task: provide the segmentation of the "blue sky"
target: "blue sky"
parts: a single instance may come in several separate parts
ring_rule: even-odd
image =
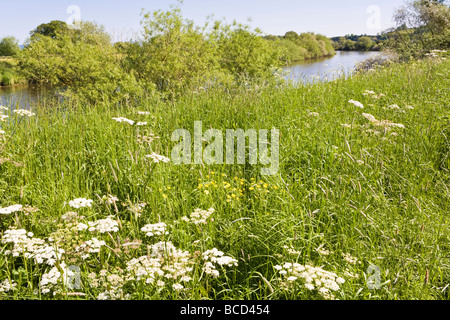
[[[291,30],[299,33],[310,31],[323,34],[330,37],[348,34],[376,34],[389,27],[393,26],[392,17],[394,10],[403,4],[404,0],[314,0],[310,1],[300,0],[185,0],[181,6],[184,16],[202,24],[211,13],[217,18],[224,18],[230,23],[234,18],[239,22],[248,23],[254,27],[259,27],[264,33],[279,35]],[[94,21],[105,26],[106,30],[112,34],[115,40],[125,40],[135,32],[140,31],[140,13],[142,8],[148,11],[159,9],[169,9],[171,4],[176,4],[175,0],[129,0],[125,1],[111,0],[21,0],[7,1],[3,0],[1,4],[0,15],[0,37],[12,35],[19,39],[20,43],[24,42],[31,30],[41,23],[56,20],[69,21],[72,12],[67,12],[68,7],[74,5],[79,7],[81,20]],[[250,17],[252,22],[247,22]]]

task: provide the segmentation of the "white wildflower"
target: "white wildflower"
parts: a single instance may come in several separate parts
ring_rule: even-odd
[[[0,284],[0,293],[8,292],[14,290],[17,286],[17,282],[16,284],[14,280],[10,280],[6,279],[1,283]]]
[[[28,116],[30,117],[35,115],[35,113],[33,113],[29,110],[21,109],[16,109],[18,110],[14,110],[13,112],[21,116]]]
[[[214,213],[215,209],[211,208],[207,210],[202,210],[204,209],[197,208],[190,214],[190,218],[184,217],[181,219],[187,222],[191,222],[195,224],[201,224],[199,223],[205,224],[207,223],[207,219]]]
[[[111,216],[110,216],[105,219],[101,219],[96,221],[91,222],[90,220],[88,223],[89,231],[92,232],[98,232],[102,233],[111,232],[115,232],[119,231],[118,225],[117,221],[110,219],[113,217]],[[77,226],[80,227],[80,225]]]
[[[13,213],[18,211],[22,211],[22,205],[18,204],[3,208],[0,208],[0,214],[4,214],[4,215]]]
[[[170,232],[166,231],[167,226],[166,224],[162,222],[163,223],[149,224],[148,224],[141,228],[141,231],[145,232],[147,237],[166,235],[170,234],[168,233]]]
[[[79,198],[71,201],[69,201],[69,205],[73,208],[91,207],[92,205],[93,200],[91,200],[83,198]]]
[[[122,117],[117,117],[119,118],[111,118],[114,120],[118,122],[125,122],[131,125],[133,125],[135,122],[132,120]]]
[[[358,262],[358,259],[354,257],[347,253],[342,253],[342,254],[344,258],[348,263],[355,264]]]
[[[177,284],[173,284],[173,286],[172,286],[174,290],[178,291],[183,289],[184,288],[183,285],[176,283]]]
[[[155,153],[151,153],[153,154],[147,155],[145,157],[153,159],[154,162],[156,163],[163,162],[165,163],[170,162],[170,159],[161,155]]]
[[[364,108],[363,104],[357,101],[353,100],[349,100],[348,102],[355,105],[355,106],[360,108]]]

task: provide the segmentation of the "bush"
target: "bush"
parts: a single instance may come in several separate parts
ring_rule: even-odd
[[[19,67],[30,81],[40,84],[48,84],[56,86],[67,86],[66,94],[70,95],[74,94],[89,101],[102,101],[115,102],[127,100],[132,96],[141,95],[142,91],[134,77],[123,70],[120,66],[120,58],[111,44],[105,40],[110,37],[94,24],[85,22],[77,32],[64,32],[55,37],[36,35],[32,38],[30,43],[20,56]]]
[[[4,37],[0,42],[0,56],[9,56],[13,57],[17,55],[20,51],[20,48],[18,44],[18,40],[16,38],[12,37]]]

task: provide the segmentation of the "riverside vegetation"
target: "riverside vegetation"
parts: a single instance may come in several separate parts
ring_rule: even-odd
[[[130,53],[102,55],[106,61],[121,61],[121,67],[114,70],[103,64],[103,71],[80,74],[81,79],[70,78],[72,99],[43,101],[31,110],[12,110],[11,106],[0,106],[0,298],[5,299],[448,299],[450,278],[449,170],[450,164],[448,79],[450,63],[446,50],[432,51],[426,59],[373,67],[350,78],[323,83],[293,85],[250,68],[237,71],[239,57],[233,48],[243,44],[226,36],[217,47],[227,48],[228,58],[214,62],[223,66],[214,70],[214,83],[197,82],[208,67],[194,55],[196,65],[185,67],[193,53],[182,49],[166,51],[174,54],[190,52],[179,63],[175,56],[163,55],[172,68],[155,70],[157,55],[144,56],[144,65],[138,60],[148,43],[120,47]],[[176,142],[171,141],[171,134],[180,127],[192,132],[195,121],[202,121],[204,128],[227,129],[278,129],[280,133],[280,164],[278,174],[261,177],[261,165],[174,165],[169,155]],[[54,42],[44,37],[45,46],[33,45],[30,50],[71,50],[64,53],[82,52],[92,67],[102,63],[98,44],[88,34],[87,41],[74,41],[66,34]],[[184,48],[200,45],[209,50],[218,49],[200,41],[192,26],[181,23],[181,33],[151,33],[149,50],[177,45],[164,37],[191,35],[181,42]],[[261,48],[266,59],[271,51],[251,32],[233,31]],[[173,18],[174,11],[144,17],[147,27],[158,17]],[[55,81],[63,80],[58,60],[46,67],[55,72]],[[21,66],[34,66],[35,75],[42,66],[25,57]],[[80,85],[88,76],[97,77],[99,84]],[[133,77],[122,79],[121,68],[129,68]],[[120,87],[114,98],[105,97],[107,91]],[[174,69],[183,81],[169,77]],[[145,86],[138,79],[153,76]],[[78,64],[67,65],[67,75]]]

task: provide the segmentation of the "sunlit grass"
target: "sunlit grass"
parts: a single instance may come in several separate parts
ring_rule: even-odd
[[[14,279],[15,289],[0,294],[1,298],[68,298],[95,299],[99,297],[142,299],[322,299],[323,295],[305,285],[304,279],[286,281],[275,266],[288,262],[319,267],[346,280],[331,294],[340,299],[448,299],[450,275],[449,236],[449,130],[448,61],[435,59],[392,66],[349,79],[296,87],[254,88],[231,94],[215,90],[186,94],[174,102],[151,101],[134,107],[114,108],[110,106],[76,106],[68,102],[58,107],[36,106],[31,117],[4,111],[10,117],[0,124],[5,134],[0,134],[0,209],[21,203],[22,211],[0,215],[0,229],[2,237],[9,228],[24,229],[38,239],[51,239],[67,252],[57,260],[80,268],[82,289],[74,290],[85,295],[67,296],[61,282],[46,295],[38,285],[52,266],[5,254],[12,244],[0,243],[0,283]],[[276,176],[260,176],[261,165],[177,165],[155,161],[145,156],[154,153],[170,158],[174,143],[170,139],[173,131],[182,128],[193,132],[194,121],[202,121],[204,129],[279,129],[280,133],[280,170]],[[164,286],[127,276],[127,262],[151,254],[152,246],[161,241],[171,242],[176,248],[187,252],[190,278],[179,290],[175,280],[166,278]],[[217,278],[207,273],[201,254],[216,247],[239,264],[225,267]],[[93,233],[78,226],[109,218],[117,222],[119,230]],[[85,259],[74,249],[95,237],[106,244]],[[366,280],[369,265],[379,266],[380,272],[380,289],[369,289]],[[168,232],[149,237],[141,228],[164,222]],[[207,210],[215,209],[202,224],[187,219],[197,209]],[[78,198],[93,199],[92,207],[72,208],[68,202]],[[134,120],[134,125],[113,120],[120,117]],[[349,100],[359,101],[365,108],[356,107]],[[387,125],[391,122],[405,127]],[[138,121],[148,125],[137,126]]]

